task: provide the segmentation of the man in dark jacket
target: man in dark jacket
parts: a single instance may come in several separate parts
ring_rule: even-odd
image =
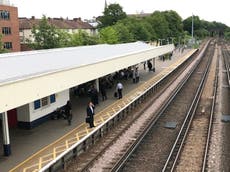
[[[65,106],[65,112],[66,118],[68,122],[69,125],[71,125],[72,117],[72,107],[70,101],[67,101],[67,104]]]
[[[91,128],[95,127],[94,124],[94,113],[95,115],[94,110],[94,104],[90,101],[88,104],[87,108],[86,109],[87,114],[87,118],[89,118],[89,127]]]

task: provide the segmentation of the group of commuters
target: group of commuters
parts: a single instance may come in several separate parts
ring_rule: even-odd
[[[100,79],[99,91],[95,88],[94,84],[93,84],[87,88],[89,88],[87,92],[87,93],[90,98],[90,100],[87,105],[86,110],[86,115],[87,113],[86,119],[86,123],[88,123],[90,128],[95,127],[94,123],[95,107],[95,106],[99,104],[99,92],[100,90],[102,101],[108,100],[107,99],[107,94],[106,89],[111,88],[112,88],[114,84],[114,80],[117,80],[116,89],[114,95],[116,98],[120,99],[123,97],[122,93],[123,89],[123,85],[121,81],[119,81],[123,79],[127,80],[130,77],[134,78],[133,79],[133,83],[138,83],[139,81],[139,72],[138,67],[133,67],[131,68],[125,69],[115,73],[113,76],[110,75],[106,77]],[[71,125],[72,115],[72,108],[70,102],[71,101],[68,101],[65,106],[65,114],[69,125]],[[77,93],[82,93],[78,90],[83,90],[82,88],[78,87]],[[149,68],[149,64],[148,62],[148,66]]]
[[[86,110],[87,116],[86,122],[90,124],[89,125],[90,128],[95,127],[94,124],[94,114],[95,104],[96,106],[99,102],[98,97],[98,92],[97,90],[93,85],[89,91],[90,97],[91,99],[87,106]],[[62,116],[68,121],[68,125],[71,125],[72,117],[72,106],[69,100],[68,100],[62,111]],[[122,97],[123,84],[121,82],[117,82],[116,91],[118,99],[121,99]],[[101,85],[101,88],[100,88],[102,96],[102,100],[106,100],[107,98],[106,92],[105,89],[105,85]]]
[[[94,123],[95,107],[96,104],[93,102],[95,102],[94,97],[91,97],[91,101],[88,104],[86,108],[86,115],[87,113],[86,119],[86,123],[88,123],[90,128],[91,128],[95,127]],[[118,99],[121,99],[122,97],[123,84],[121,82],[117,82],[116,91],[118,94]],[[104,94],[102,90],[102,98],[104,97],[105,101],[107,99],[106,92],[104,92]],[[95,89],[94,87],[91,89]],[[98,101],[97,99],[96,103]],[[102,89],[104,89],[103,87]],[[97,98],[98,100],[98,97]]]

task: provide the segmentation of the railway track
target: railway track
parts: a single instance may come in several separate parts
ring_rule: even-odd
[[[230,61],[229,62],[230,55],[229,42],[226,42],[220,39],[218,43],[219,53],[218,52],[219,58],[219,64],[220,62],[218,77],[219,77],[218,82],[218,88],[216,104],[214,120],[214,123],[212,131],[212,136],[210,142],[209,156],[208,157],[207,171],[230,171],[230,165],[229,167],[230,159],[229,154],[226,152],[230,152],[230,141],[229,137],[225,137],[229,135],[230,128],[230,124],[228,120],[227,121],[227,117],[230,117],[230,108],[229,104],[230,96],[229,84],[228,73],[229,69],[225,66],[228,66]]]
[[[192,56],[186,63],[180,67],[174,72],[173,73],[170,78],[163,82],[161,85],[154,89],[155,90],[154,95],[154,96],[149,95],[145,102],[139,105],[138,106],[133,112],[132,110],[132,115],[128,115],[124,120],[120,121],[119,125],[113,128],[110,134],[103,136],[98,143],[94,145],[94,147],[85,153],[77,157],[74,161],[70,162],[66,169],[63,171],[87,171],[87,170],[98,157],[100,157],[111,144],[117,139],[124,131],[128,129],[131,124],[139,117],[142,115],[143,111],[164,92],[166,88],[170,86],[173,81],[180,75],[182,71],[186,69],[189,65],[196,57],[197,56]]]
[[[185,171],[185,169],[189,169],[189,171],[206,171],[206,165],[208,154],[211,133],[215,103],[217,88],[217,68],[218,64],[217,53],[217,46],[210,45],[210,47],[213,51],[215,48],[215,55],[212,51],[208,51],[207,56],[211,57],[210,66],[208,70],[207,69],[207,74],[204,78],[203,87],[198,97],[199,100],[196,100],[196,108],[194,108],[191,115],[192,117],[190,121],[188,126],[186,127],[186,131],[183,137],[183,141],[179,145],[180,149],[171,151],[174,153],[176,152],[176,157],[171,167],[166,165],[163,171]]]
[[[209,57],[213,58],[212,57],[212,51],[209,56],[209,53],[212,48],[209,48],[203,59],[191,76],[188,81],[181,90],[175,97],[173,101],[167,108],[162,115],[162,119],[160,119],[137,149],[125,166],[124,166],[122,171],[138,171],[144,168],[149,169],[145,171],[161,171],[163,168],[163,171],[169,171],[173,170],[179,158],[179,154],[182,149],[182,146],[188,132],[187,132],[195,111],[196,103],[200,97],[198,92],[201,92],[204,81],[206,80],[203,74],[209,70],[205,66],[209,66],[210,62]],[[172,122],[170,121],[176,122],[176,127],[172,130],[163,127],[167,121]],[[146,165],[138,165],[137,166],[138,162],[142,162]],[[185,167],[182,171],[189,168]],[[145,156],[149,154],[150,152],[151,156]],[[162,163],[166,161],[166,164]],[[166,156],[169,154],[169,157]],[[174,143],[173,145],[170,143]]]
[[[69,164],[71,165],[64,170],[67,171],[95,171],[99,170],[98,167],[95,167],[95,164],[99,165],[101,161],[106,161],[107,165],[101,167],[102,170],[107,171],[116,171],[117,167],[117,161],[121,159],[121,155],[125,152],[129,154],[131,153],[125,151],[131,147],[135,148],[138,144],[138,140],[143,140],[139,135],[144,131],[146,132],[151,129],[151,125],[154,127],[159,125],[155,122],[159,121],[160,116],[163,116],[163,120],[168,120],[162,112],[165,111],[166,105],[174,98],[170,94],[169,88],[171,85],[171,93],[173,89],[176,93],[180,91],[180,87],[186,82],[181,80],[179,76],[187,78],[188,80],[188,75],[186,74],[183,76],[182,71],[187,70],[193,70],[187,66],[190,64],[186,64],[186,66],[184,66],[173,75],[169,78],[171,79],[166,81],[161,86],[161,88],[157,87],[157,92],[154,97],[149,97],[145,103],[138,106],[135,110],[136,111],[131,113],[134,115],[129,115],[124,121],[119,124],[119,126],[115,127],[111,133],[106,136],[100,141],[90,150],[82,155],[78,157],[74,161]],[[178,113],[178,118],[184,119],[183,112],[185,110],[181,110],[181,113]],[[189,105],[185,102],[187,98],[186,94],[182,101],[186,108]],[[110,147],[117,147],[121,146],[120,150],[115,152]],[[190,63],[197,63],[199,62],[194,62],[195,56],[194,59],[190,60]],[[126,137],[125,134],[131,134],[131,137]],[[177,79],[180,84],[178,87],[178,83],[174,83]],[[112,161],[108,160],[106,156],[110,156],[111,160]],[[162,102],[165,106],[162,108]],[[165,99],[169,100],[166,103]],[[173,112],[177,111],[175,108]],[[163,96],[165,98],[160,98]],[[108,150],[111,149],[111,152]],[[140,135],[144,136],[143,134]],[[134,144],[132,143],[137,142]]]

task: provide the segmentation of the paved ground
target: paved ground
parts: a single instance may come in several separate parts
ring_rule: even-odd
[[[56,120],[50,120],[35,128],[30,130],[26,130],[17,128],[10,129],[10,139],[11,143],[12,155],[8,157],[0,156],[0,172],[4,172],[9,170],[18,164],[32,155],[39,150],[48,145],[67,133],[81,124],[85,119],[86,114],[85,110],[87,103],[89,99],[88,97],[80,97],[82,98],[71,96],[71,100],[73,107],[73,119],[71,127],[67,125],[67,121],[62,119]],[[143,65],[139,65],[140,73],[140,82],[137,84],[133,84],[131,78],[127,81],[123,81],[124,87],[124,92],[123,90],[124,95],[135,88],[142,83],[151,78],[168,66],[173,63],[185,53],[188,51],[186,49],[182,55],[180,51],[175,51],[174,55],[171,60],[167,60],[163,61],[159,59],[156,60],[156,72],[154,73],[143,69]],[[100,111],[112,103],[117,100],[112,96],[116,88],[114,88],[107,90],[108,98],[107,100],[99,103],[96,108],[96,112]],[[2,146],[2,131],[0,134],[0,143]]]

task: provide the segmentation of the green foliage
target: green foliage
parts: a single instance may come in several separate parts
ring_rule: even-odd
[[[99,42],[102,43],[114,44],[119,43],[118,37],[118,33],[117,32],[113,27],[109,26],[108,27],[102,28],[99,32],[100,37]]]
[[[86,32],[81,30],[78,31],[80,32],[72,34],[70,44],[72,46],[90,45],[94,45],[98,43],[98,38],[94,36],[88,36],[90,35]]]
[[[151,35],[154,35],[154,31],[152,29],[151,25],[147,22],[144,20],[140,19],[136,17],[128,17],[125,19],[120,21],[115,25],[114,25],[116,28],[116,25],[123,24],[127,29],[131,36],[132,34],[132,40],[130,41],[136,41],[138,40],[143,41],[147,41],[151,40],[153,36]]]
[[[154,28],[156,35],[157,38],[166,38],[168,37],[170,32],[169,28],[169,24],[166,19],[164,14],[161,12],[158,11],[154,12],[151,16],[147,18],[148,22],[151,24],[152,28]]]
[[[226,34],[224,36],[226,40],[230,41],[230,30],[224,33]]]
[[[224,24],[217,22],[209,22],[204,20],[200,20],[198,16],[193,16],[194,24],[194,36],[198,38],[203,38],[207,36],[216,36],[223,37],[224,35],[224,34],[229,27],[228,27]],[[192,16],[189,17],[183,21],[184,26],[184,30],[189,32],[191,35],[192,21]]]
[[[126,18],[126,14],[122,9],[122,7],[118,4],[111,4],[106,8],[105,9],[103,13],[103,17],[102,15],[99,19],[99,21],[102,23],[98,26],[101,27],[105,27],[114,25],[116,22],[125,18]]]
[[[128,27],[123,23],[122,22],[118,22],[118,23],[113,26],[113,27],[117,33],[118,35],[118,41],[122,43],[133,42],[134,40],[134,36],[130,31]]]
[[[81,30],[77,33],[71,34],[56,28],[49,24],[45,16],[44,15],[42,19],[38,26],[33,28],[32,32],[34,36],[34,43],[30,42],[31,46],[37,49],[42,49],[63,47],[72,46],[92,45],[100,43],[116,44],[117,43],[124,43],[136,41],[157,41],[161,40],[162,43],[165,44],[172,41],[176,44],[185,44],[191,41],[191,37],[192,15],[183,21],[177,12],[171,10],[162,12],[158,11],[153,12],[150,16],[144,17],[136,16],[130,17],[126,15],[122,8],[119,4],[111,4],[104,10],[103,16],[99,17],[99,21],[101,22],[99,26],[99,34],[96,36],[91,36],[86,32]],[[194,35],[196,39],[200,39],[204,38],[208,36],[225,36],[226,39],[230,39],[230,32],[229,27],[221,23],[215,22],[209,22],[204,20],[200,20],[199,16],[193,16],[194,26]]]
[[[33,36],[34,38],[34,42],[29,42],[30,46],[35,49],[46,49],[55,48],[64,47],[68,46],[68,44],[70,37],[67,32],[56,29],[54,26],[49,24],[47,19],[44,15],[36,28],[36,26],[33,26],[32,31]]]
[[[169,31],[169,35],[167,36],[172,37],[178,37],[183,31],[183,26],[182,19],[177,12],[170,10],[171,11],[166,11],[162,12],[165,17],[165,18],[168,23]]]

